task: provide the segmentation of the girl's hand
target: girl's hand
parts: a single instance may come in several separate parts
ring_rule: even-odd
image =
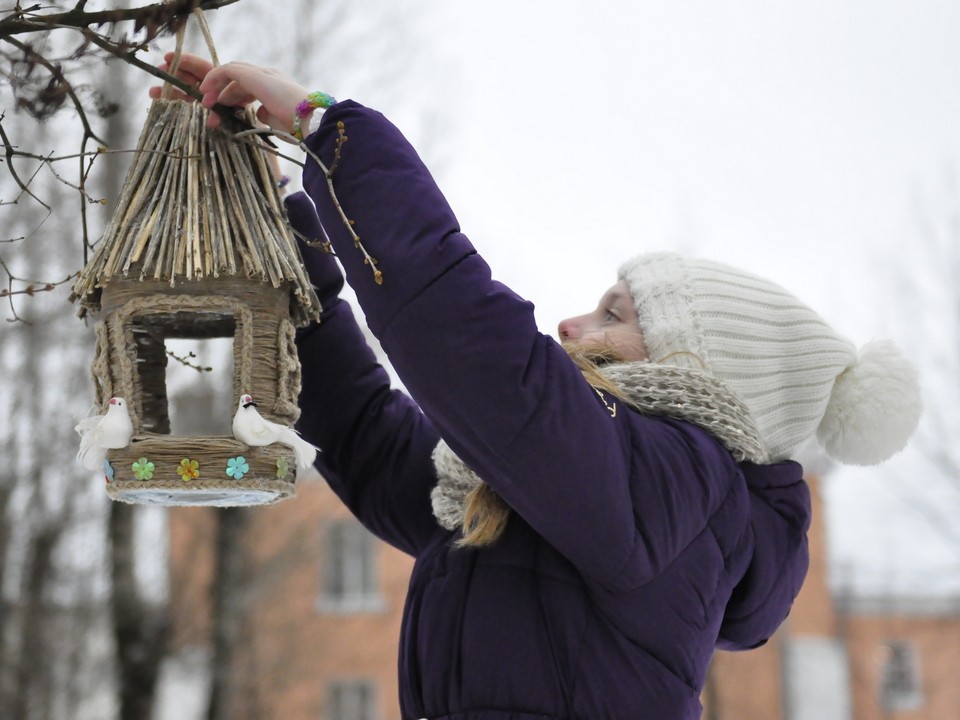
[[[293,121],[298,103],[308,96],[307,90],[279,72],[245,63],[233,62],[214,68],[206,73],[199,87],[204,96],[202,101],[203,107],[211,108],[217,103],[228,106],[244,106],[254,101],[261,102],[257,112],[257,119],[274,130],[289,133],[293,132]],[[219,117],[212,113],[208,124],[212,127],[219,125]]]
[[[213,64],[209,61],[194,55],[182,53],[175,77],[188,85],[199,86],[209,71],[213,69]],[[176,87],[169,87],[168,96],[172,99],[187,101],[195,100]],[[159,70],[169,73],[175,53],[169,52],[164,55],[164,63],[158,66]],[[154,99],[160,98],[163,91],[163,87],[155,86],[148,89],[149,96]]]
[[[276,131],[291,133],[297,104],[308,96],[308,91],[278,71],[240,62],[233,62],[215,67],[207,60],[191,54],[182,53],[176,76],[185,82],[197,85],[203,94],[202,105],[210,109],[216,104],[234,107],[242,107],[258,100],[261,104],[257,111],[258,120]],[[210,127],[218,127],[222,119],[215,113],[210,113],[207,123]],[[169,52],[159,69],[168,70],[174,54]],[[170,97],[187,100],[187,95],[175,89]],[[150,88],[150,96],[156,98],[162,93],[161,88]]]

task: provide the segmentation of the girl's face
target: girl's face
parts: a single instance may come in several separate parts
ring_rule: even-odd
[[[610,347],[619,352],[624,361],[648,359],[642,333],[638,324],[638,316],[626,280],[621,280],[604,293],[596,309],[586,314],[564,320],[557,326],[561,341],[567,343]]]

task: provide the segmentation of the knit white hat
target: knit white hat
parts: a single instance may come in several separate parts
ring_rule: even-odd
[[[827,453],[841,462],[866,465],[879,463],[903,448],[916,427],[922,410],[916,369],[890,341],[870,342],[860,350],[830,327],[819,315],[778,285],[753,275],[713,261],[683,258],[671,253],[652,253],[633,258],[621,266],[618,277],[626,280],[632,293],[649,358],[654,362],[704,370],[726,384],[747,406],[773,461],[788,458],[815,434]]]

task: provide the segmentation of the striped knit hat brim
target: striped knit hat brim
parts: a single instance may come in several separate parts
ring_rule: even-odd
[[[857,348],[827,324],[821,316],[777,284],[721,263],[698,259],[685,259],[673,253],[651,253],[634,258],[620,267],[619,278],[628,281],[651,362],[703,369],[724,383],[747,406],[773,460],[789,458],[819,431],[830,406],[836,379],[858,365]],[[827,424],[847,440],[824,444],[833,455],[844,462],[876,463],[903,447],[919,419],[919,389],[912,365],[901,357],[895,363],[888,353],[869,375],[884,378],[874,389],[885,397],[892,382],[894,403],[890,411],[905,414],[892,433],[845,403],[840,422],[834,411]],[[885,437],[877,448],[877,436]],[[864,443],[872,449],[863,453]],[[860,398],[855,391],[846,395]]]

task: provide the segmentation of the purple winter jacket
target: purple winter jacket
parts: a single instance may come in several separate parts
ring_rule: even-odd
[[[348,140],[331,179],[343,210],[384,275],[378,286],[331,199],[323,172],[308,160],[302,193],[287,199],[292,224],[308,236],[322,237],[314,204],[369,323],[413,399],[391,388],[345,303],[337,298],[343,279],[332,256],[305,248],[305,262],[323,303],[322,322],[298,333],[303,375],[299,430],[321,447],[316,466],[353,513],[377,536],[416,557],[403,617],[399,660],[401,717],[457,720],[608,719],[689,720],[701,716],[699,696],[713,650],[750,648],[762,644],[784,619],[806,573],[809,497],[800,466],[792,462],[766,466],[739,464],[712,436],[691,424],[619,408],[615,416],[553,339],[537,331],[532,306],[498,282],[465,236],[431,176],[403,135],[380,114],[347,100],[332,107],[307,143],[328,167],[333,164],[339,121]],[[514,510],[503,537],[487,549],[457,549],[432,515],[429,493],[437,479],[430,455],[441,436]]]

